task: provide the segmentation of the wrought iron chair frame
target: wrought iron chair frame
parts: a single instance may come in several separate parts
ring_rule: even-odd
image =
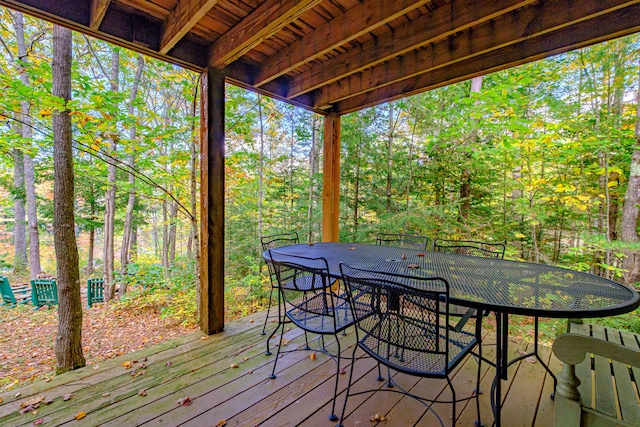
[[[427,236],[393,233],[387,233],[381,232],[376,235],[376,244],[383,245],[405,247],[423,251],[427,251],[429,240]]]
[[[361,269],[341,263],[340,268],[353,314],[357,343],[353,351],[350,376],[339,425],[341,427],[349,397],[379,391],[389,391],[406,395],[417,400],[433,413],[444,427],[444,422],[431,407],[434,403],[452,403],[453,427],[456,422],[456,402],[469,400],[475,398],[478,417],[476,424],[481,426],[478,394],[458,399],[448,374],[474,349],[478,342],[476,335],[466,331],[457,332],[448,327],[449,285],[445,279],[436,277],[426,278]],[[391,370],[424,378],[445,378],[452,395],[451,401],[429,399],[405,390],[392,380]],[[350,393],[355,363],[363,357],[371,357],[378,362],[378,380],[384,380],[380,374],[380,364],[386,365],[388,374],[388,387]],[[364,355],[356,356],[358,349],[364,351]],[[478,366],[477,384],[480,380],[480,366]],[[441,370],[428,369],[437,365]],[[452,356],[452,346],[458,351]],[[444,312],[440,309],[444,300]]]

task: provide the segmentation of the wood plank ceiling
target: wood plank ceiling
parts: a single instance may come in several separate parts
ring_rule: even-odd
[[[199,71],[209,67],[221,70],[230,82],[317,112],[343,114],[480,75],[532,61],[551,55],[640,31],[640,0],[241,0],[0,0],[0,4],[61,24],[90,35]]]

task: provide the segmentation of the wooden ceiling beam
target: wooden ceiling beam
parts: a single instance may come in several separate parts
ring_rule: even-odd
[[[319,67],[315,67],[293,77],[288,97],[293,98],[315,89],[391,59],[397,56],[438,41],[469,28],[496,18],[501,15],[532,4],[538,0],[453,0],[450,5],[441,7],[373,40],[369,41],[358,47],[328,60]]]
[[[478,56],[405,80],[343,100],[333,105],[332,111],[341,114],[345,114],[451,84],[467,80],[477,76],[483,75],[542,59],[551,56],[631,34],[640,31],[640,5],[633,5],[621,10],[617,10],[605,16],[577,23],[571,27],[566,27],[540,37],[530,38],[488,53],[482,56]],[[603,18],[607,24],[603,26]]]
[[[572,8],[567,8],[566,0],[548,0],[524,9],[519,9],[473,28],[421,49],[413,51],[357,74],[351,75],[344,79],[322,87],[316,99],[317,105],[327,105],[419,75],[439,69],[470,58],[483,55],[494,50],[571,26],[582,21],[599,17],[627,6],[640,3],[640,0],[627,1],[615,0],[582,0]]]
[[[363,2],[317,28],[265,60],[261,66],[254,85],[258,87],[283,75],[381,26],[386,24],[432,0],[398,0],[394,1],[384,0],[366,0]]]
[[[189,32],[218,2],[218,0],[180,0],[171,13],[166,19],[164,23],[160,46],[160,54],[167,54],[171,48]]]
[[[209,50],[208,60],[209,66],[220,69],[237,59],[296,19],[302,14],[320,3],[323,0],[267,0],[251,13],[212,44]]]
[[[111,1],[112,0],[92,0],[91,5],[91,14],[89,28],[97,31],[105,15]]]

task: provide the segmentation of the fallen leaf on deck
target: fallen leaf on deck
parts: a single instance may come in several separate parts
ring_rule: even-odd
[[[45,401],[46,397],[43,395],[31,399],[21,403],[20,407],[23,408],[30,406],[37,407],[41,403]]]
[[[46,402],[43,402],[47,405],[49,405],[52,404],[54,402],[54,398],[50,398],[44,401]]]
[[[33,425],[39,425],[43,424],[44,420],[44,418],[40,418],[36,419],[33,423]]]
[[[312,246],[315,244],[312,242],[308,242],[308,246]]]
[[[75,417],[76,420],[79,420],[85,417],[86,415],[87,414],[83,412],[79,412]]]
[[[188,406],[192,404],[192,402],[190,398],[188,397],[184,397],[178,400],[178,404],[182,406]]]
[[[141,389],[140,391],[139,389],[138,395],[141,396],[147,396],[147,391],[145,389]]]
[[[17,398],[21,396],[21,392],[17,392],[15,395],[15,398]]]
[[[203,340],[208,340],[209,338],[209,336],[204,336],[199,339]]]
[[[401,256],[401,259],[406,259],[407,258],[406,254],[403,253]]]
[[[0,397],[0,403],[4,402],[3,401],[2,397]]]
[[[341,375],[345,375],[346,373],[346,369],[342,368],[341,368],[339,372]]]
[[[19,411],[19,414],[22,415],[27,414],[25,413],[32,412],[36,408],[31,405],[29,405]]]
[[[132,366],[132,362],[130,361],[126,361],[121,364],[121,365],[125,367],[126,369],[130,369]]]
[[[418,265],[414,264],[410,264],[406,267],[413,269],[419,269],[420,267]]]
[[[254,323],[254,319],[252,319],[248,322],[250,323]]]
[[[385,416],[377,413],[371,417],[370,416],[370,421],[373,422],[385,421],[386,420]]]
[[[355,250],[356,248],[355,247],[351,247],[350,250]]]
[[[423,253],[419,253],[415,255],[419,257],[423,257],[426,255]]]
[[[226,426],[227,422],[225,419],[221,419],[223,420],[219,420],[215,427],[222,427]]]
[[[165,365],[166,366],[171,366],[172,362],[171,361],[167,361]]]
[[[108,393],[104,393],[103,392],[102,397],[106,397],[110,396],[110,392],[106,392]]]
[[[52,379],[52,377],[48,377],[44,379],[44,382],[50,382]]]
[[[94,370],[94,371],[99,369],[99,365],[94,365],[92,369]]]
[[[68,393],[63,395],[63,401],[67,401],[71,399],[73,396],[73,394],[72,393]]]
[[[317,356],[315,352],[313,353],[308,357],[312,360],[316,360]]]
[[[230,365],[230,368],[234,369],[239,367],[239,365],[235,363],[234,363]]]
[[[137,366],[138,369],[145,369],[146,367],[147,366],[143,363],[139,363]]]
[[[243,360],[245,361],[249,360],[249,358],[245,356],[244,358],[243,356]]]
[[[530,356],[523,359],[527,362],[532,363],[537,363],[537,361],[535,357],[534,356]]]

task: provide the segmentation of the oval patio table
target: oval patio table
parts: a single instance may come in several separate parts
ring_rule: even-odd
[[[507,356],[508,336],[508,318],[511,313],[535,317],[570,318],[605,317],[632,311],[640,305],[640,298],[638,292],[620,283],[590,274],[553,266],[492,258],[486,258],[441,252],[425,252],[404,248],[367,244],[340,242],[291,245],[272,249],[272,256],[276,261],[281,253],[285,262],[287,255],[315,258],[322,257],[327,260],[330,275],[335,278],[341,278],[340,262],[359,268],[424,277],[442,277],[450,284],[450,303],[494,312],[496,316],[496,374],[491,395],[492,405],[496,427],[501,425],[500,412],[501,379],[507,379],[507,366],[525,356],[509,361]],[[269,250],[262,255],[269,259]]]

